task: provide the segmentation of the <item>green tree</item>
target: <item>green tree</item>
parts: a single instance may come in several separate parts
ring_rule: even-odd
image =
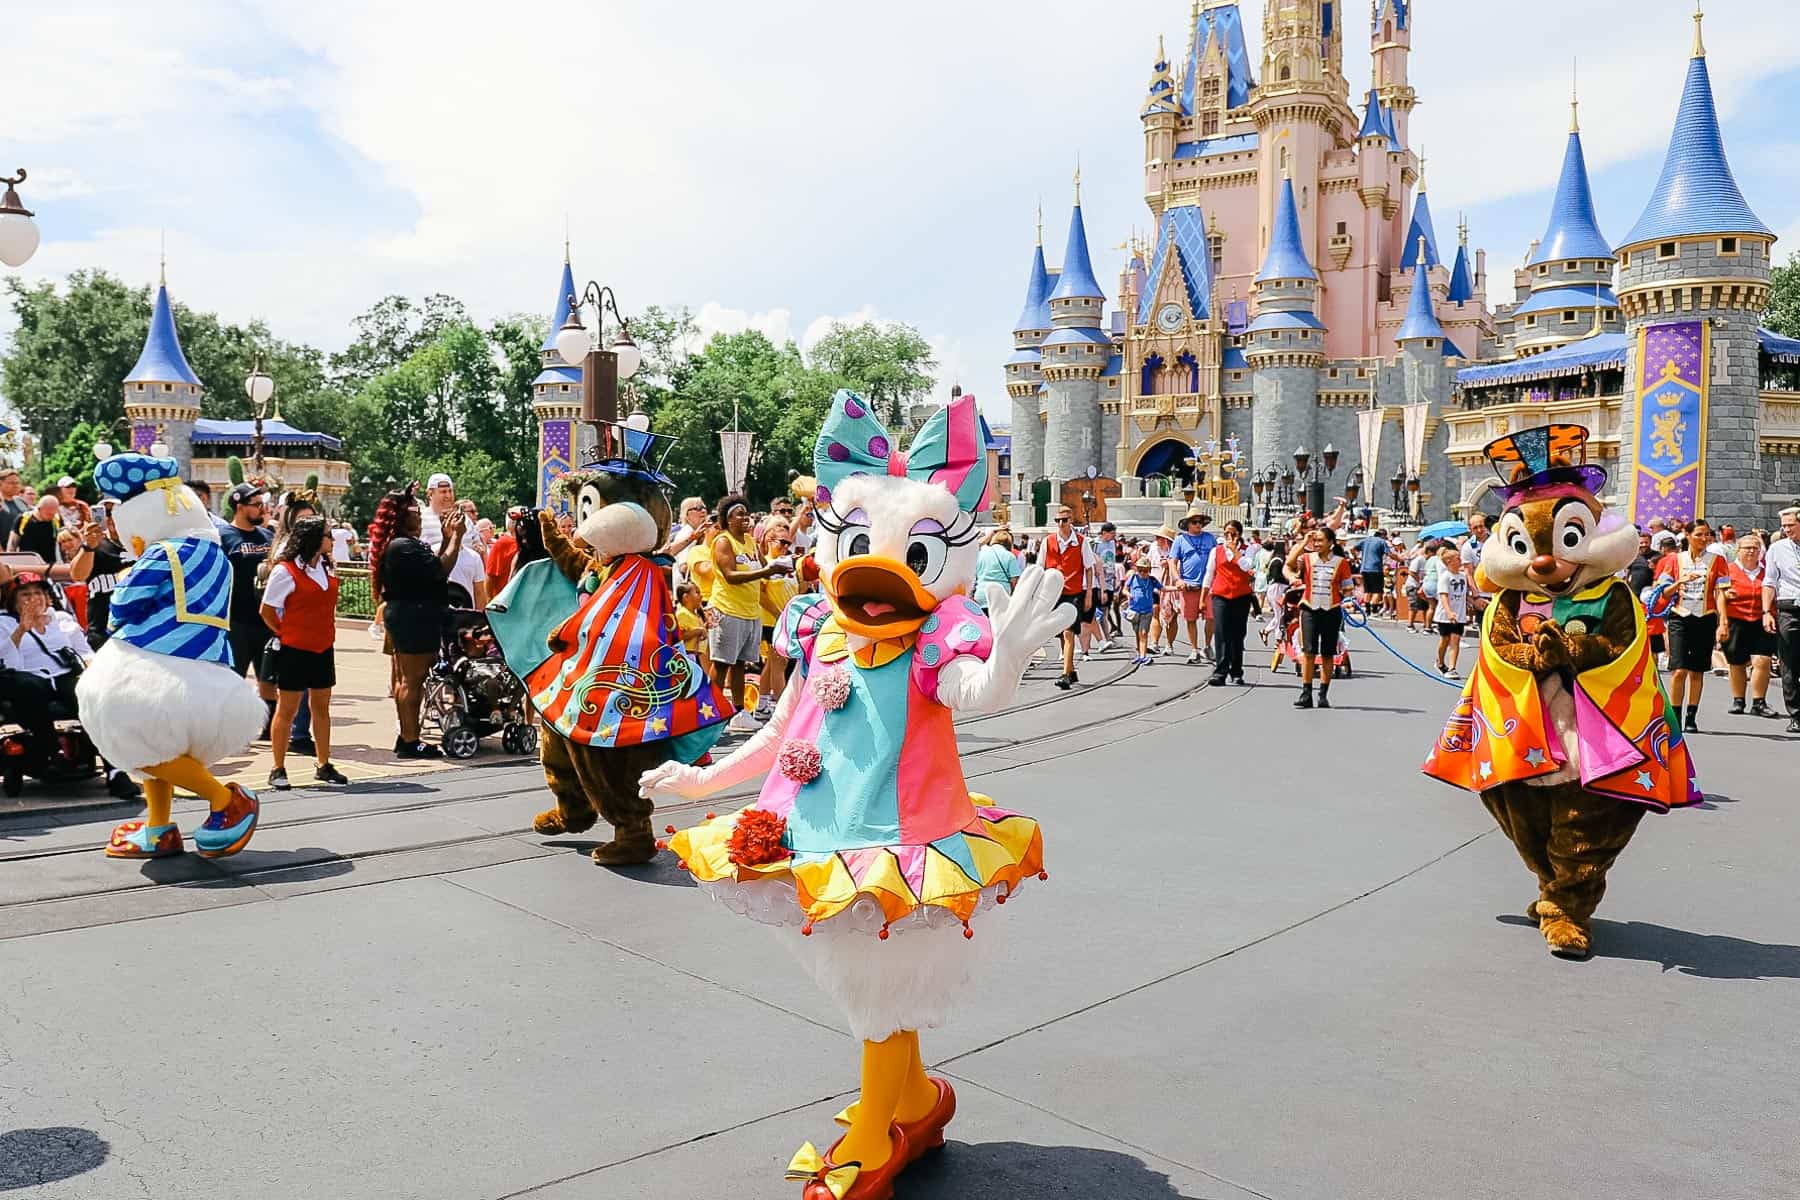
[[[936,364],[929,345],[914,327],[898,323],[861,323],[853,326],[834,321],[826,335],[813,346],[809,356],[812,367],[842,378],[847,385],[872,400],[875,412],[891,427],[898,428],[905,406],[921,398],[931,391]]]
[[[91,476],[97,463],[93,453],[94,444],[101,439],[102,430],[84,421],[72,427],[51,453],[39,460],[39,477],[36,485],[41,496],[51,490],[58,479],[66,475],[76,479],[79,495],[91,502],[99,497]]]
[[[5,281],[18,324],[7,353],[0,360],[0,375],[9,403],[41,445],[53,452],[79,422],[107,427],[122,413],[122,383],[141,351],[150,314],[149,289],[133,289],[103,271],[73,271],[61,291],[49,281],[33,285],[13,276]]]
[[[432,294],[415,304],[411,299],[393,294],[384,298],[351,322],[356,334],[348,348],[330,357],[331,377],[347,391],[357,390],[377,376],[398,367],[440,336],[448,326],[471,324],[466,309],[458,299],[442,294]]]
[[[1786,263],[1771,271],[1771,291],[1768,305],[1763,316],[1763,324],[1776,332],[1788,337],[1800,338],[1800,250],[1790,255]]]

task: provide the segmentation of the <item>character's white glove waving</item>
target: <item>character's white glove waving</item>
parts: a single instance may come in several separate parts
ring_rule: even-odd
[[[670,761],[644,772],[639,779],[640,794],[643,798],[658,801],[669,799],[698,799],[710,794],[713,790],[702,768],[674,761]]]
[[[1062,593],[1063,577],[1060,572],[1049,572],[1041,565],[1033,564],[1026,567],[1009,594],[999,584],[988,584],[989,608],[993,631],[993,657],[1023,665],[1033,652],[1068,627],[1075,615],[1070,608],[1059,609]]]
[[[994,711],[1011,701],[1033,652],[1069,625],[1074,615],[1070,608],[1060,607],[1063,577],[1034,564],[1026,568],[1009,595],[999,584],[988,585],[989,610],[993,633],[991,654],[985,663],[967,656],[954,659],[940,672],[938,694],[940,702],[958,711]]]

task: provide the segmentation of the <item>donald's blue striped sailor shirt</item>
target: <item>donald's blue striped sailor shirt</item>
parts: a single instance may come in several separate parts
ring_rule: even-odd
[[[113,590],[109,614],[110,636],[153,653],[232,666],[228,618],[232,571],[218,543],[193,537],[152,543]]]

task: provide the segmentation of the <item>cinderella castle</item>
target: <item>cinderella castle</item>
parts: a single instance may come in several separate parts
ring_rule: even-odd
[[[1526,251],[1509,303],[1489,309],[1486,256],[1459,226],[1454,247],[1438,240],[1422,158],[1410,140],[1413,0],[1376,0],[1368,27],[1372,85],[1353,107],[1342,61],[1349,10],[1335,0],[1281,0],[1264,8],[1260,61],[1252,64],[1239,2],[1198,0],[1184,57],[1177,65],[1159,48],[1140,110],[1144,136],[1144,197],[1157,226],[1152,244],[1132,243],[1111,311],[1093,268],[1078,190],[1060,269],[1048,268],[1039,237],[1008,363],[1012,499],[1025,502],[1040,481],[1119,480],[1130,497],[1149,479],[1188,476],[1203,447],[1233,444],[1244,478],[1270,481],[1332,461],[1331,496],[1357,482],[1364,501],[1441,517],[1493,504],[1482,445],[1505,432],[1547,421],[1576,421],[1592,429],[1591,455],[1611,470],[1613,499],[1640,517],[1708,514],[1746,526],[1767,521],[1800,487],[1800,345],[1758,327],[1768,297],[1773,233],[1755,216],[1733,180],[1718,128],[1699,23],[1666,166],[1641,218],[1616,246],[1599,231],[1577,122],[1572,122],[1546,233]]]

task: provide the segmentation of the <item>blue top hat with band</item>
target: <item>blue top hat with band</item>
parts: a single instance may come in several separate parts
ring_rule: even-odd
[[[638,479],[665,488],[673,488],[673,483],[662,470],[666,457],[678,440],[673,436],[651,432],[646,419],[636,414],[624,422],[598,422],[598,441],[593,459],[583,465],[583,469]]]
[[[179,463],[172,457],[157,457],[135,452],[116,454],[99,463],[94,470],[95,484],[103,497],[120,502],[128,501],[150,489],[179,487]]]

